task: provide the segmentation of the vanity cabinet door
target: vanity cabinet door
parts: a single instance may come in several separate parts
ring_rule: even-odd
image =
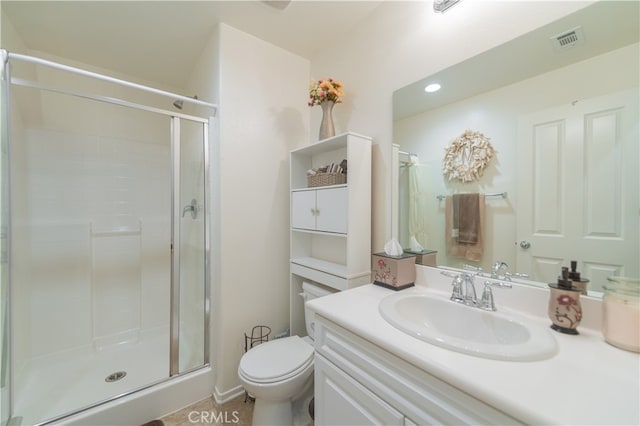
[[[371,419],[368,424],[397,424],[389,420],[377,421],[382,418],[371,404],[380,404],[384,413],[402,413],[404,425],[521,425],[522,423],[447,383],[387,352],[363,338],[316,314],[314,343],[316,354],[316,374],[316,419],[334,415],[331,397],[340,400],[356,414],[363,415],[365,419]],[[315,424],[346,424],[332,417],[330,421]],[[344,380],[339,381],[340,372]],[[321,404],[317,405],[319,395]],[[328,398],[328,403],[322,398]]]
[[[405,420],[403,415],[334,365],[321,355],[315,355],[315,411],[316,415],[314,423],[319,426],[326,425],[405,425]]]

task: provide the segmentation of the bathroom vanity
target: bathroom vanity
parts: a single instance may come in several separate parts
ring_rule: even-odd
[[[513,361],[477,356],[425,342],[394,327],[380,313],[380,302],[398,292],[370,284],[309,302],[308,306],[316,313],[315,424],[319,424],[481,424],[638,424],[640,420],[640,355],[613,347],[605,342],[600,331],[601,302],[594,299],[583,299],[584,319],[577,336],[560,334],[550,330],[547,316],[548,290],[514,283],[512,289],[495,291],[497,313],[526,319],[534,327],[548,330],[556,344],[552,352],[535,361]],[[426,294],[447,302],[451,292],[451,278],[442,276],[438,268],[417,266],[416,286],[399,293],[419,296]],[[461,320],[455,316],[449,321]]]

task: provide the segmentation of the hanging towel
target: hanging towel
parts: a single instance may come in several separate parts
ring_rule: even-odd
[[[445,200],[445,229],[446,251],[448,256],[463,258],[473,261],[477,261],[481,260],[483,251],[484,218],[485,202],[485,198],[484,194],[479,194],[456,194],[453,196],[447,196]]]
[[[479,194],[453,194],[453,235],[456,236],[459,243],[477,244],[478,240],[479,228]]]

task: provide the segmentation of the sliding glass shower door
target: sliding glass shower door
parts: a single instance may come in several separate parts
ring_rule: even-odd
[[[207,363],[207,210],[207,120],[153,108],[139,108],[132,104],[123,105],[34,88],[11,87],[11,182],[9,208],[11,220],[11,369],[12,377],[11,414],[25,424],[38,424],[150,386]]]

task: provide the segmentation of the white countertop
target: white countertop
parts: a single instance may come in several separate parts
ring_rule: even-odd
[[[378,305],[381,299],[396,292],[371,284],[309,301],[307,306],[317,313],[434,376],[525,423],[532,424],[593,425],[640,425],[640,355],[619,349],[606,343],[599,330],[599,301],[585,299],[583,303],[584,327],[578,327],[579,335],[566,335],[549,330],[558,342],[558,353],[550,359],[531,362],[497,361],[459,353],[424,342],[400,331],[385,321],[378,312]],[[508,291],[496,290],[494,296],[499,310],[509,311],[510,306],[516,312],[548,328],[551,322],[546,318],[548,289],[516,285]],[[419,266],[416,286],[401,292],[434,292],[449,298],[450,278],[440,277],[438,269]]]

